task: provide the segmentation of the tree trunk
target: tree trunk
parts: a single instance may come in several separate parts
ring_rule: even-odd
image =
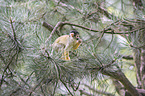
[[[141,78],[141,74],[140,71],[141,73],[140,67],[141,69],[141,50],[139,49],[134,49],[133,52],[134,52],[134,56],[135,64],[134,64],[136,69],[136,73],[137,75],[136,76],[137,80],[138,88],[141,88],[142,84],[141,80],[142,82]]]
[[[114,72],[109,70],[103,70],[102,73],[103,74],[107,75],[115,79],[119,80],[128,91],[131,95],[132,96],[142,96],[137,90],[126,77],[122,71],[121,70],[119,71]]]
[[[142,32],[142,39],[144,43],[142,48],[141,49],[141,54],[142,52],[141,57],[141,68],[140,66],[141,71],[140,69],[142,83],[142,88],[145,89],[145,32]]]

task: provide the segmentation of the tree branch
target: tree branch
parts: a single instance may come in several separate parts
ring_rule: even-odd
[[[125,55],[121,58],[129,60],[133,60],[133,56],[129,55]]]
[[[116,32],[111,28],[110,27],[100,31],[98,30],[92,29],[81,25],[75,24],[68,22],[58,22],[55,27],[54,27],[49,37],[45,42],[46,44],[48,40],[49,42],[49,40],[55,32],[56,30],[57,32],[57,28],[60,27],[65,26],[63,25],[68,25],[78,27],[89,31],[96,32],[102,32],[100,33],[104,32],[102,33],[113,34],[127,34],[135,32],[138,30],[140,30],[145,29],[145,28],[142,28],[131,31],[121,32]],[[47,25],[44,21],[43,26],[49,26],[49,30],[51,30],[52,29],[52,25],[51,27],[48,23]]]
[[[55,65],[56,75],[57,79],[60,80],[60,81],[65,87],[67,89],[71,96],[73,96],[73,92],[72,94],[71,92],[67,86],[67,85],[61,78],[61,74],[60,69],[61,69],[59,65],[50,57],[49,56],[49,52],[48,54],[47,50],[44,51],[47,53],[47,56],[44,57],[47,57],[48,60],[49,58],[54,65]],[[60,24],[62,23],[58,23],[58,27],[59,25]],[[53,32],[56,32],[54,31],[56,30],[52,31]],[[57,26],[56,25],[56,27],[57,27]],[[54,33],[52,33],[52,34],[53,34]],[[51,38],[51,37],[50,36],[50,38]]]
[[[55,28],[53,26],[45,22],[43,22],[42,26],[43,26],[49,30],[50,31],[51,31]],[[59,32],[60,31],[56,30],[57,35],[60,36]]]
[[[120,81],[132,96],[141,96],[141,95],[131,83],[126,77],[122,71],[121,70],[117,71],[113,71],[105,69],[101,70],[98,68],[96,68],[97,71],[99,71],[103,74],[111,77]],[[93,72],[95,70],[95,68],[93,68]],[[90,68],[89,67],[89,69],[90,69]]]
[[[17,41],[16,34],[13,24],[12,18],[10,18],[10,22],[13,34],[14,39],[13,37],[13,39],[16,41]]]
[[[96,93],[109,96],[115,96],[113,94],[103,91],[95,89],[86,84],[84,84],[85,86],[89,88],[89,90],[91,90]]]
[[[78,9],[77,10],[74,6],[65,4],[66,3],[62,3],[61,0],[54,0],[55,2],[64,7],[67,7],[69,9],[74,9],[78,11],[78,12],[82,14],[82,10]]]
[[[2,86],[4,79],[4,75],[7,69],[8,69],[14,58],[17,54],[16,52],[9,61],[9,62],[6,66],[3,72],[0,82],[0,88]]]
[[[52,31],[49,37],[45,42],[46,44],[48,42],[54,33],[57,29],[57,28],[63,24],[62,22],[58,22]]]

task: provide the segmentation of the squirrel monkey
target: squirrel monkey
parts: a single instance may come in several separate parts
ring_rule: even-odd
[[[62,52],[62,57],[60,57],[64,60],[70,60],[69,53],[69,52],[71,49],[76,50],[78,48],[82,41],[79,37],[79,32],[75,30],[72,30],[69,35],[64,35],[57,38],[52,45],[52,52],[50,53],[53,53],[53,49],[54,50],[58,52],[60,49]]]

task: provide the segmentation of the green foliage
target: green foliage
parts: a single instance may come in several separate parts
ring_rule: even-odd
[[[102,70],[106,69],[113,72],[117,72],[118,70],[122,70],[129,77],[127,78],[135,79],[135,69],[132,63],[125,60],[123,58],[124,55],[132,55],[132,49],[130,48],[130,44],[136,45],[138,47],[144,44],[138,39],[142,34],[134,32],[129,34],[129,36],[125,36],[125,31],[129,29],[118,23],[122,22],[124,17],[132,18],[133,12],[132,6],[128,7],[126,5],[122,5],[121,1],[129,4],[132,2],[123,0],[115,2],[111,1],[101,0],[42,0],[0,0],[0,54],[0,95],[5,96],[11,95],[12,96],[28,95],[31,96],[42,95],[46,96],[53,95],[62,95],[66,96],[69,94],[74,95],[78,95],[85,94],[84,90],[90,94],[96,95],[100,94],[94,90],[98,89],[102,91],[101,96],[107,92],[113,95],[117,94],[113,85],[113,79],[108,76],[103,74]],[[77,50],[70,52],[70,56],[72,59],[70,62],[64,61],[60,59],[62,53],[54,53],[53,56],[50,56],[51,50],[51,45],[58,35],[68,34],[73,29],[77,29],[80,33],[80,37],[82,38],[83,42]],[[68,26],[66,25],[58,28],[58,34],[54,33],[51,39],[47,43],[45,42],[48,38],[52,31],[42,25],[44,21],[53,26],[54,27],[59,22],[65,22],[65,21],[84,26],[91,29],[98,30],[100,31],[96,32],[90,31],[84,29],[80,27]],[[114,32],[124,33],[122,36],[114,34],[116,33]],[[104,31],[112,27],[113,32],[111,34],[109,32],[112,30]],[[131,8],[128,14],[127,8]],[[132,76],[129,76],[129,74],[132,70]],[[134,85],[136,85],[136,81],[132,81]],[[92,89],[86,85],[92,86],[94,88]],[[116,8],[113,6],[120,5]]]

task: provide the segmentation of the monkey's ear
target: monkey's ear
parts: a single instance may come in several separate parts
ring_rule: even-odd
[[[74,33],[70,33],[70,36],[73,37],[74,37]]]

